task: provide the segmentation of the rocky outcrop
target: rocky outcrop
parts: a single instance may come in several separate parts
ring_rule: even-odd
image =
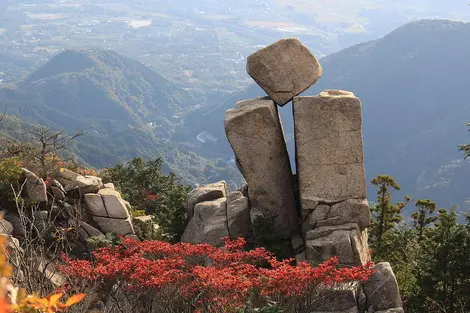
[[[226,182],[223,181],[219,182],[200,187],[193,190],[188,194],[186,203],[188,221],[193,217],[195,205],[200,202],[216,200],[217,199],[226,197],[228,188]]]
[[[193,214],[182,236],[181,241],[191,243],[208,243],[217,246],[223,246],[223,237],[229,237],[233,238],[242,237],[248,237],[252,232],[250,220],[250,209],[248,200],[241,192],[237,191],[230,193],[225,197],[225,195],[216,199],[195,203],[194,201],[189,201],[189,198],[197,194],[201,195],[208,190],[207,186],[195,189],[188,195],[187,208],[188,211],[192,210]],[[225,182],[218,182],[219,186],[225,185]],[[209,189],[215,187],[212,184]],[[199,198],[204,200],[204,197]]]
[[[271,98],[275,102],[280,105],[284,105],[290,101],[296,96],[306,90],[316,82],[322,76],[322,68],[316,59],[312,54],[298,39],[292,38],[283,39],[256,52],[248,57],[246,69],[248,73]]]
[[[280,237],[289,238],[296,230],[298,221],[293,191],[292,175],[283,132],[276,105],[272,100],[260,99],[253,99],[237,103],[237,108],[226,111],[224,123],[227,137],[234,151],[243,175],[249,186],[248,191],[251,207],[251,214],[272,220],[274,230]]]
[[[89,210],[91,217],[104,233],[114,233],[120,235],[127,235],[134,234],[134,231],[129,212],[128,211],[126,203],[121,197],[119,193],[113,189],[105,188],[98,191],[98,193],[88,193],[83,196],[85,203]]]
[[[47,202],[47,198],[46,185],[43,179],[37,177],[35,174],[28,170],[23,168],[23,173],[25,180],[24,190],[26,199],[30,201],[37,202]]]
[[[101,178],[93,176],[85,175],[81,175],[67,169],[61,168],[56,174],[56,180],[64,187],[67,192],[77,187],[80,189],[81,194],[90,193],[94,193],[98,192],[102,187],[103,189],[103,184]]]
[[[196,204],[194,208],[194,214],[187,227],[181,239],[183,242],[194,243],[207,243],[216,246],[222,246],[223,242],[222,238],[229,235],[227,224],[227,205],[226,198],[221,198],[211,201],[206,201]]]
[[[194,215],[190,221],[183,238],[192,242],[221,244],[221,237],[228,234],[232,237],[242,236],[246,238],[256,236],[256,220],[259,216],[273,224],[272,232],[282,238],[279,242],[290,244],[296,261],[306,261],[316,264],[336,256],[342,266],[366,265],[371,259],[367,241],[367,228],[370,222],[370,213],[367,201],[363,151],[361,102],[353,93],[341,90],[326,90],[313,97],[298,96],[313,84],[322,74],[322,68],[304,45],[295,39],[284,39],[269,46],[248,57],[247,70],[254,80],[265,90],[269,97],[239,101],[235,108],[227,111],[224,120],[226,134],[235,154],[236,163],[247,183],[237,191],[226,196],[219,193],[219,199],[204,199],[195,205],[194,194],[203,193],[203,186],[192,192],[188,198],[188,216],[194,210]],[[338,294],[336,289],[330,291],[335,301],[312,312],[403,312],[400,297],[395,277],[388,263],[379,263],[374,276],[351,293]],[[296,152],[295,158],[297,173],[292,175],[283,132],[276,104],[283,105],[292,99]]]

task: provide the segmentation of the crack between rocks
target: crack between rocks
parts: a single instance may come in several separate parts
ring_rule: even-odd
[[[107,217],[110,217],[109,213],[106,206],[104,199],[102,195],[100,195],[101,200],[105,211],[107,215]]]
[[[226,221],[225,219],[226,227],[228,232],[228,236],[232,239],[233,239],[231,233],[229,225],[228,207],[228,202],[226,199],[225,206],[225,211]]]
[[[126,220],[130,217],[123,218],[113,217],[107,216],[95,215],[91,215],[94,217],[104,218],[113,219],[122,220]]]

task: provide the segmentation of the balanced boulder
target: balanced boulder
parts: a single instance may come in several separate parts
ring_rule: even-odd
[[[286,39],[282,39],[258,51],[248,57],[246,69],[248,73],[263,90],[271,97],[273,101],[282,106],[284,105],[313,85],[321,76],[323,71],[321,66],[309,50],[297,39],[291,37]]]

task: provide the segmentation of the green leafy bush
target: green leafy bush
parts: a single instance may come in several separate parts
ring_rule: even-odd
[[[0,159],[0,202],[10,201],[13,196],[12,185],[17,191],[19,188],[19,183],[23,173],[21,166],[21,159],[18,157],[12,157],[8,158]]]
[[[103,171],[102,175],[104,182],[112,182],[121,193],[123,198],[130,202],[135,210],[144,211],[148,214],[153,215],[162,232],[165,239],[171,242],[179,241],[181,235],[184,231],[186,215],[185,203],[190,187],[182,185],[179,177],[171,173],[168,176],[162,173],[163,160],[160,158],[153,160],[145,161],[141,158],[135,158],[129,162],[107,169]]]

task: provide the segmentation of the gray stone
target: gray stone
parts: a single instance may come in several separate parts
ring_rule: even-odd
[[[350,289],[352,287],[346,286],[343,288],[331,288],[325,291],[327,293],[321,301],[321,305],[315,309],[310,313],[329,312],[354,312],[358,313],[357,302],[357,296],[358,290],[354,288]]]
[[[283,105],[292,100],[292,98],[303,92],[313,85],[322,76],[322,68],[316,59],[312,54],[298,39],[292,38],[282,39],[256,52],[248,57],[246,69],[248,73],[263,90],[279,105]]]
[[[196,188],[189,193],[187,197],[186,203],[187,212],[188,216],[187,217],[188,221],[193,217],[194,211],[194,206],[201,202],[210,201],[226,197],[227,193],[227,185],[225,181],[221,181],[216,183],[215,183]]]
[[[198,203],[194,208],[194,214],[187,226],[181,238],[182,242],[192,243],[196,244],[205,243],[211,244],[215,246],[222,246],[223,242],[222,237],[229,236],[227,218],[227,204],[225,198],[220,198],[215,200]]]
[[[47,192],[46,185],[43,179],[37,177],[35,174],[24,168],[23,169],[23,173],[26,181],[24,188],[26,198],[31,201],[38,202],[47,202]]]
[[[390,265],[388,262],[383,262],[375,265],[375,273],[363,284],[365,293],[367,298],[367,307],[372,309],[374,311],[383,311],[388,312],[387,310],[403,307],[396,278]],[[389,312],[395,312],[394,310]]]
[[[104,188],[115,190],[115,185],[112,183],[106,183],[105,185],[104,183]]]
[[[54,186],[51,187],[52,193],[53,195],[56,200],[64,200],[66,198],[65,194],[66,193],[59,188]]]
[[[75,187],[79,187],[81,194],[90,193],[95,193],[99,191],[103,186],[102,179],[98,177],[86,175],[81,175],[67,169],[63,168],[56,173],[56,178],[65,188],[68,191]]]
[[[304,218],[302,227],[303,227],[304,232],[311,230],[317,227],[328,226],[337,226],[350,223],[356,223],[362,231],[370,225],[370,211],[367,200],[352,199],[339,202],[339,203],[328,205],[321,204],[316,206],[314,210],[302,210],[302,212],[310,213]]]
[[[87,237],[83,239],[88,239],[88,237],[95,237],[104,236],[104,234],[100,231],[94,227],[82,221],[80,221],[80,229],[81,229],[86,233]]]
[[[295,137],[297,153],[297,169],[299,181],[299,189],[302,209],[314,209],[315,201],[333,203],[350,199],[364,199],[366,195],[365,173],[363,163],[362,125],[361,104],[359,99],[349,92],[336,90],[327,90],[314,97],[296,97],[293,102],[294,112]]]
[[[340,311],[334,310],[336,311],[313,311],[309,313],[359,313],[359,311],[357,307],[355,306],[348,309]]]
[[[240,191],[243,195],[243,196],[248,198],[249,197],[248,188],[248,184],[244,184],[237,190]]]
[[[108,214],[102,198],[101,195],[97,194],[90,193],[83,196],[84,200],[84,201],[90,212],[93,216],[109,217],[108,216]]]
[[[7,212],[4,217],[4,220],[10,222],[13,227],[13,231],[11,235],[17,238],[24,238],[25,236],[25,228],[24,228],[20,217],[18,213],[14,212]]]
[[[366,229],[370,224],[370,218],[371,220],[369,205],[367,199],[351,199],[336,204],[332,206],[326,218],[332,218],[336,217],[341,218],[349,222],[353,222],[358,224],[360,230]]]
[[[0,234],[3,234],[10,235],[13,233],[14,229],[13,225],[8,221],[2,218],[1,220],[0,218]]]
[[[227,137],[241,166],[244,177],[249,186],[248,190],[252,211],[252,216],[260,215],[272,221],[273,230],[280,236],[284,238],[290,238],[291,233],[296,233],[298,229],[298,220],[293,192],[292,175],[283,132],[276,105],[270,100],[254,99],[249,102],[244,100],[244,105],[236,109],[228,110],[225,114],[224,126]]]
[[[347,224],[339,226],[326,226],[307,232],[306,245],[306,256],[309,261],[318,262],[318,263],[323,262],[337,255],[340,265],[355,266],[366,264],[370,260],[367,243],[363,241],[363,235],[359,230],[356,224]]]
[[[93,216],[92,218],[99,227],[103,233],[113,233],[119,235],[123,235],[134,234],[133,226],[130,218],[124,219],[119,219],[103,217]]]
[[[393,308],[391,309],[379,311],[375,311],[374,313],[404,313],[404,312],[403,308]]]
[[[127,209],[126,204],[118,192],[112,189],[107,188],[99,190],[98,194],[101,195],[108,217],[122,219],[126,219],[129,217],[129,213]]]
[[[50,223],[49,218],[49,212],[45,211],[37,211],[33,212],[33,223],[38,232],[39,233],[43,233],[50,226],[52,226],[48,224]]]
[[[60,189],[62,192],[66,193],[66,191],[60,182],[55,179],[53,179],[52,182],[52,186],[53,186]]]
[[[299,234],[294,234],[291,239],[291,243],[295,258],[297,263],[301,262],[305,262],[307,261],[306,257],[305,248],[305,243],[303,239]]]
[[[250,217],[250,208],[248,199],[239,191],[231,192],[227,197],[227,207],[228,227],[229,233],[231,238],[236,238],[241,237],[246,238],[251,235],[252,231],[252,227]]]

